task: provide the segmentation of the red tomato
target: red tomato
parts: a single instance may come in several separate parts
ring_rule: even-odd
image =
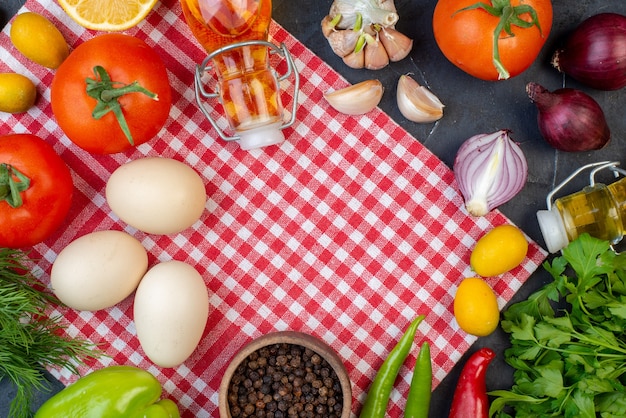
[[[113,33],[98,36],[79,45],[62,64],[57,70],[51,85],[51,98],[52,110],[60,127],[71,140],[80,147],[90,152],[98,154],[110,154],[124,151],[153,139],[164,125],[169,115],[171,104],[171,90],[165,65],[156,52],[140,39],[129,35]],[[98,101],[87,93],[87,79],[100,80],[104,78],[94,73],[96,65],[102,67],[111,79],[114,88],[131,84],[136,81],[139,86],[157,95],[157,100],[141,92],[127,93],[118,98],[123,116],[128,126],[133,141],[126,137],[113,111],[107,113],[98,120],[91,115]]]
[[[436,42],[446,58],[462,70],[475,77],[485,80],[498,80],[516,76],[523,72],[533,63],[550,34],[553,15],[551,0],[512,0],[488,1],[480,4],[506,3],[511,5],[518,18],[525,22],[533,22],[533,17],[529,10],[533,10],[537,21],[526,28],[516,25],[514,21],[504,25],[498,36],[497,48],[494,52],[495,34],[501,19],[496,8],[493,15],[481,7],[461,10],[479,4],[479,0],[439,0],[435,8],[433,18],[433,29]],[[499,71],[493,63],[498,51],[504,71]],[[507,26],[511,33],[507,33]]]
[[[17,248],[32,246],[45,240],[62,225],[70,208],[74,189],[70,171],[65,163],[49,144],[39,137],[29,134],[13,134],[0,137],[0,247]],[[8,173],[14,182],[19,182],[21,174],[30,180],[27,188],[19,193],[21,204],[15,208],[10,205],[9,178]]]

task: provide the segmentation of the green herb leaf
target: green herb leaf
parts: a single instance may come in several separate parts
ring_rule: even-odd
[[[594,402],[592,395],[589,394],[580,390],[577,390],[573,392],[572,398],[577,410],[575,416],[583,418],[596,418]]]
[[[596,407],[598,408],[598,412],[604,413],[606,417],[622,417],[626,416],[626,398],[623,394],[623,388],[622,391],[617,391],[610,393],[606,393],[598,395],[595,400]]]
[[[620,302],[618,303],[612,302],[614,303],[606,304],[606,305],[612,315],[623,319],[626,319],[626,301],[624,301],[624,298],[620,298]]]
[[[550,262],[546,261],[543,266],[555,280],[535,292],[526,300],[510,306],[503,314],[502,328],[510,335],[511,345],[505,352],[505,361],[514,368],[514,386],[509,390],[498,390],[489,393],[493,397],[489,416],[508,417],[599,417],[626,417],[626,280],[626,254],[616,254],[607,242],[593,238],[586,234],[574,241]]]

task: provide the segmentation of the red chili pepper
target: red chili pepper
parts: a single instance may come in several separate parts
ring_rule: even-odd
[[[469,357],[462,371],[454,394],[451,408],[449,418],[488,418],[489,403],[486,388],[485,376],[487,368],[491,361],[495,356],[494,351],[484,346]]]

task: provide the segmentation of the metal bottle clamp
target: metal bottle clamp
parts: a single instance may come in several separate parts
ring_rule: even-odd
[[[215,92],[208,92],[205,87],[202,81],[203,74],[212,69],[210,63],[213,58],[222,53],[246,46],[264,46],[268,48],[270,54],[277,54],[287,61],[287,70],[284,75],[279,76],[275,74],[276,78],[279,83],[287,79],[293,75],[294,79],[294,88],[293,101],[290,119],[284,122],[279,128],[281,130],[291,126],[295,122],[300,82],[300,78],[292,57],[285,45],[283,44],[279,47],[270,42],[259,40],[253,40],[233,44],[217,49],[206,57],[201,64],[197,65],[195,75],[195,94],[197,103],[202,112],[216,130],[222,139],[226,141],[232,141],[241,139],[238,135],[229,136],[218,126],[217,122],[210,114],[210,110],[203,99],[214,99],[220,96],[218,85]]]
[[[616,161],[602,161],[604,162],[591,163],[581,167],[571,174],[551,191],[547,196],[546,202],[548,211],[552,209],[553,196],[575,177],[585,170],[592,169],[590,173],[590,186],[595,185],[595,175],[599,170],[608,169],[612,171],[615,177],[618,177],[620,173],[626,177],[626,170],[617,167],[620,163]]]

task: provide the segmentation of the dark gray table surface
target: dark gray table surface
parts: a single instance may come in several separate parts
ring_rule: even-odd
[[[620,160],[626,163],[626,118],[623,110],[626,105],[626,89],[614,92],[602,92],[585,87],[564,77],[549,65],[550,56],[566,35],[582,20],[597,13],[610,11],[626,14],[626,3],[622,0],[553,0],[554,20],[552,31],[539,57],[528,71],[510,80],[499,82],[487,82],[476,79],[460,71],[446,60],[436,46],[432,32],[431,20],[436,0],[395,0],[400,17],[396,28],[414,39],[414,47],[409,57],[380,71],[354,70],[347,67],[331,51],[320,30],[320,21],[328,12],[332,0],[303,1],[274,0],[273,16],[276,21],[352,83],[372,78],[379,78],[389,92],[395,90],[398,77],[402,74],[412,73],[414,78],[431,89],[446,106],[443,119],[439,123],[421,125],[405,120],[397,108],[394,94],[385,94],[380,107],[450,167],[458,148],[463,141],[474,134],[493,132],[500,129],[510,129],[515,140],[520,143],[529,163],[528,181],[522,192],[499,209],[539,244],[544,245],[536,218],[536,211],[545,208],[547,194],[575,169],[587,163],[608,160]],[[603,108],[612,131],[612,140],[604,149],[592,152],[576,153],[558,152],[545,143],[538,131],[535,108],[525,94],[525,84],[531,81],[537,82],[552,90],[564,86],[579,88],[594,97]],[[430,417],[444,417],[448,415],[452,394],[462,366],[467,356],[484,345],[494,349],[499,354],[490,367],[487,384],[489,390],[508,388],[512,382],[512,371],[503,361],[503,351],[508,345],[508,336],[499,329],[488,337],[480,338],[434,392]],[[533,291],[549,280],[548,274],[540,267],[515,296],[512,302],[524,299]],[[23,0],[0,0],[0,28],[4,26],[23,4]],[[12,393],[5,380],[0,382],[0,417],[6,416],[7,405]],[[587,179],[582,178],[564,192],[572,192],[581,188]],[[54,388],[58,389],[61,385],[53,381]]]

